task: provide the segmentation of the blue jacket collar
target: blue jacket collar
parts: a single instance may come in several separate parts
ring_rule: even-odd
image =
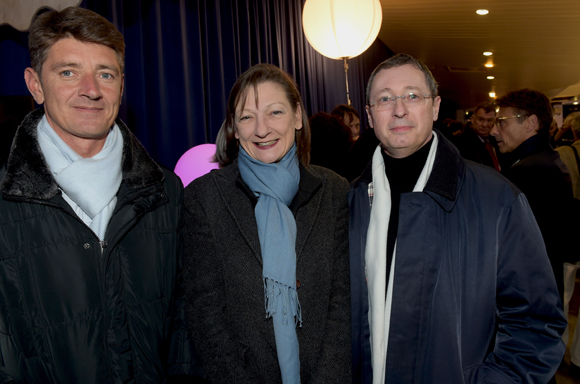
[[[438,147],[432,172],[423,191],[433,198],[445,211],[451,211],[455,205],[465,176],[465,163],[455,146],[438,131],[434,130],[438,137]],[[354,189],[361,187],[366,187],[372,180],[372,161],[359,178],[353,181],[352,185]]]

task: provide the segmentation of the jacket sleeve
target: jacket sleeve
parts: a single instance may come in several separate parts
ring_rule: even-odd
[[[516,383],[529,382],[546,383],[552,378],[562,359],[566,348],[561,336],[566,326],[554,277],[544,246],[542,237],[530,208],[524,195],[519,193],[499,221],[498,234],[498,259],[496,292],[497,318],[495,346],[475,375],[473,380],[478,383]]]
[[[218,257],[216,244],[209,218],[201,198],[197,194],[204,194],[201,191],[189,188],[186,192],[184,235],[184,266],[186,297],[186,308],[189,328],[203,365],[204,372],[208,380],[212,383],[257,383],[261,380],[243,366],[245,359],[254,359],[247,347],[236,336],[228,325],[228,320],[226,316],[226,304],[225,285],[221,263],[217,261]]]
[[[167,364],[167,379],[166,383],[206,383],[203,379],[203,372],[201,365],[193,347],[193,342],[188,332],[185,317],[185,293],[183,285],[182,257],[183,253],[183,206],[182,202],[183,188],[178,186],[179,193],[177,194],[176,209],[179,214],[177,221],[178,225],[177,229],[178,233],[177,240],[175,285],[173,295],[173,303],[171,325],[169,337]]]
[[[351,353],[350,334],[351,330],[350,297],[350,283],[348,229],[349,212],[348,208],[347,195],[350,188],[346,180],[340,180],[340,185],[329,185],[336,203],[332,207],[336,213],[334,225],[334,245],[332,251],[334,263],[333,267],[332,288],[325,328],[325,333],[320,358],[316,365],[316,369],[310,382],[323,384],[330,383],[348,383],[352,382],[351,365]]]

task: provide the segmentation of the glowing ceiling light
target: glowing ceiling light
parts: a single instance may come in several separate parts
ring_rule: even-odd
[[[327,57],[340,60],[357,56],[364,52],[376,39],[382,24],[382,9],[379,0],[350,1],[346,0],[308,0],[304,5],[302,18],[303,22],[303,30],[308,41],[316,51]]]
[[[487,76],[488,81],[489,80],[493,80],[494,78],[494,76]]]
[[[482,55],[487,56],[491,56],[494,54],[491,52],[487,51],[482,53],[484,54]]]
[[[486,15],[490,12],[486,9],[479,9],[475,12],[479,15]]]
[[[579,103],[580,102],[577,101],[573,102],[573,105],[578,105]]]
[[[304,34],[312,47],[321,54],[327,57],[344,61],[346,93],[348,106],[351,104],[348,85],[348,66],[347,59],[360,55],[374,42],[378,35],[382,22],[382,9],[379,0],[307,0],[304,5],[302,17]]]
[[[495,92],[489,92],[489,96],[492,98],[495,98],[496,95]]]
[[[485,67],[490,68],[494,67],[494,64],[492,63],[487,63],[486,62]]]

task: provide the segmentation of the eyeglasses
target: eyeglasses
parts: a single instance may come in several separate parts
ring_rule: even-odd
[[[367,105],[370,107],[376,107],[376,111],[387,110],[393,108],[398,98],[402,99],[405,104],[409,106],[419,105],[423,103],[425,99],[435,98],[437,96],[432,96],[428,94],[423,95],[410,92],[408,92],[403,95],[399,96],[390,96],[386,95],[381,97],[376,101]]]
[[[505,128],[505,120],[513,118],[518,118],[528,116],[524,114],[522,114],[520,115],[509,116],[503,117],[498,117],[494,119],[494,125],[496,125],[500,127],[501,129]]]

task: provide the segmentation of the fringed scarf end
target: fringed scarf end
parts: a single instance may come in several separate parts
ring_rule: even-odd
[[[287,325],[290,317],[294,318],[295,326],[302,326],[302,318],[301,307],[298,298],[296,289],[287,285],[266,277],[264,280],[264,290],[265,302],[266,318],[272,317],[277,312],[279,303],[281,305],[280,312],[281,310],[282,323]]]

